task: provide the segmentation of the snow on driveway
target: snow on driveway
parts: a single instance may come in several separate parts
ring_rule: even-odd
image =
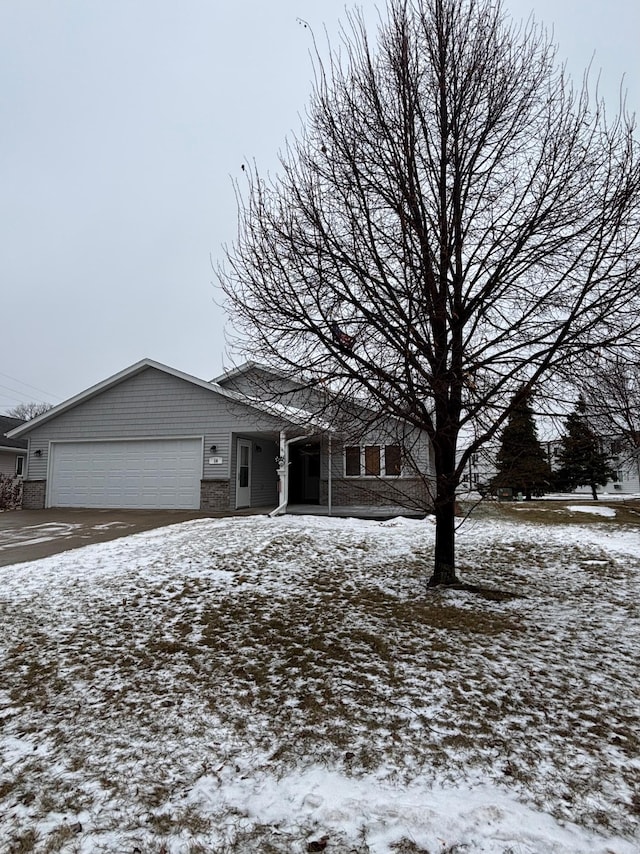
[[[3,679],[0,689],[0,850],[107,852],[306,851],[314,841],[330,852],[467,852],[471,854],[636,854],[640,847],[640,776],[639,737],[640,541],[638,529],[604,517],[571,525],[483,519],[466,523],[460,534],[460,564],[466,581],[498,587],[503,595],[488,599],[463,590],[426,590],[434,533],[430,520],[365,521],[314,517],[249,517],[189,522],[0,570],[0,643]]]

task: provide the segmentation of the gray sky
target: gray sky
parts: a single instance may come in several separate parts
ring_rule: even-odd
[[[239,177],[241,164],[254,158],[261,170],[273,169],[286,135],[298,129],[311,86],[310,34],[296,19],[305,18],[319,36],[324,23],[334,35],[345,8],[343,0],[278,0],[274,2],[201,0],[0,0],[0,413],[21,401],[40,400],[57,403],[146,356],[208,380],[224,368],[224,314],[217,304],[212,265],[222,258],[222,245],[234,240],[237,214],[231,178]],[[506,9],[517,20],[532,14],[554,30],[559,53],[578,82],[592,57],[594,73],[602,70],[601,89],[615,113],[620,81],[625,73],[629,108],[639,113],[640,4],[635,0],[505,0]],[[360,3],[373,17],[375,3]]]

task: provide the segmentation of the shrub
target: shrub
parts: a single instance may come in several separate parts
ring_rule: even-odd
[[[11,510],[20,509],[22,505],[23,483],[21,478],[0,474],[0,510]]]

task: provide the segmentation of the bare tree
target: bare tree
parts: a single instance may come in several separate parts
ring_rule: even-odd
[[[47,412],[53,405],[42,402],[27,402],[25,403],[19,403],[8,412],[9,416],[27,421]]]
[[[600,355],[587,367],[580,387],[585,398],[590,420],[599,436],[604,440],[610,440],[612,452],[624,461],[635,465],[640,478],[640,355],[636,349],[624,354]]]
[[[340,397],[364,400],[383,417],[396,417],[428,433],[434,451],[436,538],[433,584],[455,583],[455,491],[470,456],[495,435],[513,408],[534,391],[539,405],[550,395],[556,373],[586,351],[626,345],[640,325],[639,273],[640,172],[633,120],[624,112],[608,123],[602,103],[590,100],[586,85],[576,93],[556,63],[555,50],[542,28],[509,24],[499,3],[491,0],[391,0],[373,48],[362,15],[352,14],[340,48],[325,62],[317,55],[315,84],[305,127],[282,154],[280,176],[270,180],[247,168],[247,193],[239,192],[239,235],[220,277],[242,351],[283,370],[304,371],[314,381],[328,380]]]

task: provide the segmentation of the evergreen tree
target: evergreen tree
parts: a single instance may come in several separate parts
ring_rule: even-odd
[[[532,404],[532,396],[529,394],[513,404],[513,409],[501,437],[501,445],[497,457],[497,474],[492,480],[491,484],[494,489],[501,487],[510,487],[516,492],[520,492],[530,501],[533,495],[542,495],[550,483],[551,473],[544,451],[538,439]]]
[[[598,499],[596,487],[605,485],[609,479],[615,479],[615,473],[609,463],[607,456],[601,449],[599,440],[587,421],[587,407],[584,397],[580,395],[574,409],[567,418],[565,424],[565,431],[557,457],[560,467],[557,475],[557,479],[562,488],[572,489],[587,485],[591,487],[593,499]]]

